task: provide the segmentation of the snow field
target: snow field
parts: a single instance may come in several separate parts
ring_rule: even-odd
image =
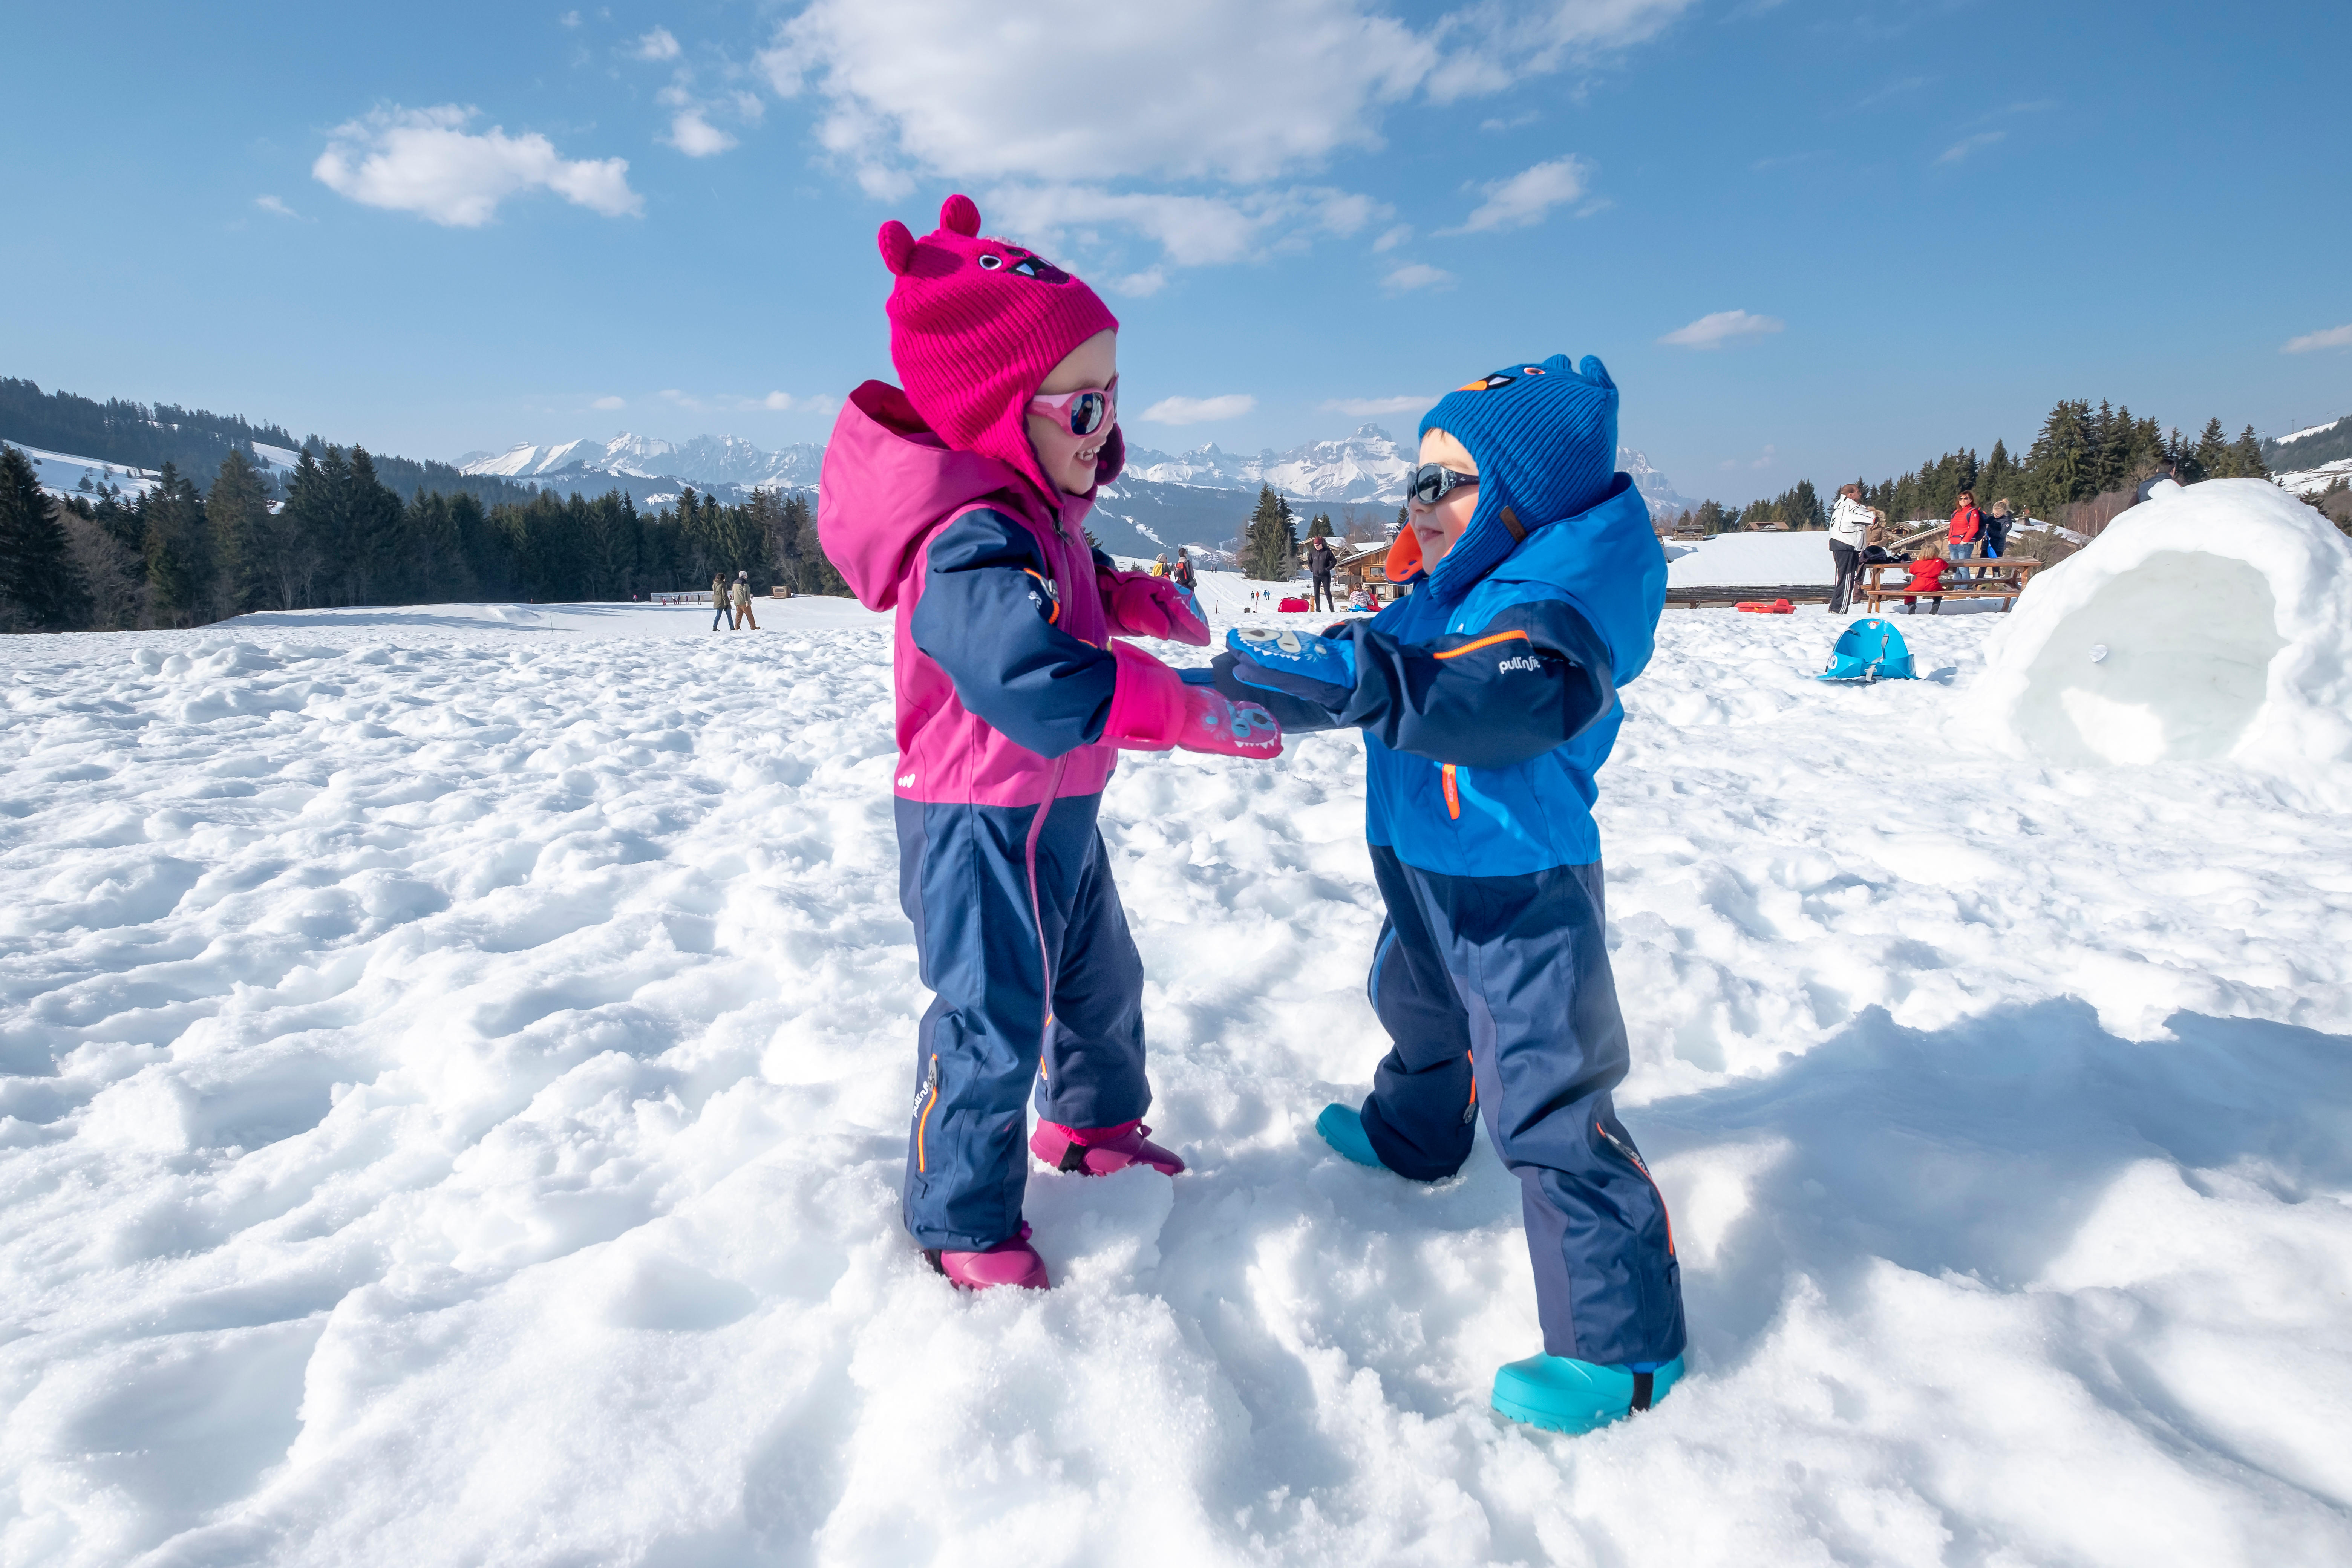
[[[964,1299],[925,1272],[896,1220],[920,990],[896,886],[887,634],[853,607],[798,600],[699,645],[708,612],[551,605],[260,616],[202,633],[6,639],[0,658],[0,1561],[68,1563],[2306,1563],[2352,1555],[2352,824],[2278,783],[2210,763],[2075,770],[1994,756],[1969,740],[1990,614],[1902,619],[1925,679],[1845,689],[1811,680],[1843,622],[1673,610],[1602,786],[1613,955],[1636,1058],[1621,1101],[1672,1205],[1694,1335],[1691,1377],[1651,1415],[1580,1440],[1515,1427],[1486,1408],[1493,1367],[1538,1348],[1516,1189],[1483,1147],[1455,1181],[1422,1188],[1329,1156],[1310,1131],[1325,1100],[1361,1096],[1384,1042],[1361,992],[1380,911],[1362,847],[1359,742],[1302,736],[1276,766],[1168,754],[1122,763],[1103,824],[1146,970],[1158,1130],[1193,1169],[1090,1182],[1033,1170],[1027,1211],[1058,1289]]]

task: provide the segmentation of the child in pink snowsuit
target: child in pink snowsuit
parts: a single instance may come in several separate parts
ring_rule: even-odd
[[[1095,819],[1118,749],[1186,750],[1257,758],[1279,755],[1280,731],[1264,708],[1230,700],[1116,637],[1157,637],[1205,646],[1210,636],[1189,592],[1171,580],[1120,570],[1088,544],[1082,527],[1097,486],[1118,476],[1124,456],[1117,418],[1116,320],[1087,285],[1024,247],[981,236],[976,205],[958,195],[943,204],[939,229],[919,239],[895,220],[877,237],[891,273],[891,354],[904,388],[868,380],[846,399],[824,462],[817,511],[822,544],[862,604],[896,612],[897,800],[902,895],[932,1001],[919,1029],[902,1214],[930,1265],[961,1286],[1049,1284],[1021,1214],[1028,1152],[1063,1171],[1101,1173],[1143,1163],[1173,1175],[1182,1162],[1147,1139],[1140,962],[1128,931]],[[1032,1087],[1040,1123],[1023,1149]]]

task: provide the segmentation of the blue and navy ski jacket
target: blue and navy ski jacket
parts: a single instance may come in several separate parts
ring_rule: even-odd
[[[1423,871],[1463,877],[1512,876],[1600,860],[1595,775],[1611,752],[1623,715],[1616,692],[1646,668],[1664,599],[1665,563],[1643,500],[1622,472],[1587,511],[1531,530],[1496,566],[1448,602],[1428,592],[1428,578],[1375,618],[1333,630],[1351,639],[1355,686],[1342,706],[1326,707],[1234,679],[1232,655],[1218,659],[1218,686],[1270,707],[1287,730],[1362,727],[1369,756],[1367,838]]]

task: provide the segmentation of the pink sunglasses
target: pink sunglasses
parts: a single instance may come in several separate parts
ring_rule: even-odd
[[[1105,427],[1115,417],[1118,381],[1116,376],[1108,387],[1082,389],[1066,394],[1034,396],[1029,405],[1030,411],[1054,419],[1065,426],[1073,437],[1087,437]]]

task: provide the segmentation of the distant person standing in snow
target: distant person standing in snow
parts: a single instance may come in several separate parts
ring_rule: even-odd
[[[1197,584],[1195,569],[1185,549],[1180,547],[1171,575],[1178,584],[1189,592],[1195,590]]]
[[[1163,578],[1170,575],[1170,566],[1168,555],[1162,552],[1156,556],[1155,561],[1150,569],[1150,576]]]
[[[1843,615],[1849,606],[1862,552],[1865,546],[1874,513],[1861,501],[1861,486],[1851,482],[1841,489],[1834,502],[1829,526],[1829,545],[1832,558],[1834,583],[1828,608],[1832,615]]]
[[[1985,545],[1988,557],[1997,559],[2005,556],[2006,546],[2012,525],[2011,502],[2003,497],[1996,501],[1992,511],[1985,520]]]
[[[1324,1108],[1316,1129],[1346,1159],[1423,1183],[1450,1178],[1469,1157],[1482,1114],[1494,1149],[1519,1182],[1544,1353],[1507,1363],[1495,1373],[1491,1403],[1505,1417],[1573,1433],[1651,1407],[1680,1377],[1686,1338],[1677,1263],[1664,1199],[1612,1104],[1631,1055],[1608,958],[1596,780],[1624,716],[1616,692],[1649,662],[1665,592],[1666,563],[1642,496],[1615,468],[1618,393],[1597,357],[1512,363],[1446,395],[1423,418],[1409,520],[1384,569],[1412,590],[1371,621],[1347,621],[1324,637],[1266,625],[1234,629],[1212,668],[1221,690],[1263,697],[1286,728],[1365,731],[1370,854],[1388,917],[1371,960],[1370,999],[1393,1047],[1376,1066],[1368,1100]]]
[[[729,590],[722,574],[714,574],[710,590],[714,614],[712,630],[717,631],[723,617],[730,630],[735,629]]]
[[[1318,535],[1310,539],[1306,556],[1306,563],[1312,583],[1311,610],[1337,612],[1332,595],[1332,577],[1337,557],[1327,536]]]
[[[2147,501],[2159,485],[2168,484],[2178,486],[2178,460],[2168,454],[2159,456],[2157,468],[2139,484],[2135,494],[2135,505]]]
[[[759,629],[752,612],[752,596],[747,571],[740,571],[732,591],[732,602],[738,628]]]
[[[1983,530],[1983,518],[1976,504],[1972,490],[1963,489],[1958,497],[1958,505],[1948,527],[1948,557],[1953,563],[1966,563],[1979,553]],[[1967,568],[1959,568],[1960,574],[1964,579],[1970,574]]]
[[[869,380],[848,395],[824,456],[817,520],[823,549],[868,609],[895,611],[896,806],[903,901],[912,922],[922,982],[936,994],[919,1027],[902,1202],[902,1219],[929,1266],[963,1288],[1050,1286],[1022,1211],[1030,1156],[1062,1173],[1098,1175],[1141,1164],[1173,1176],[1184,1163],[1149,1138],[1142,972],[1097,824],[1102,795],[1120,748],[1263,759],[1280,754],[1280,731],[1262,705],[1234,700],[1123,639],[1156,637],[1206,647],[1211,636],[1189,592],[1164,578],[1117,568],[1083,533],[1097,489],[1121,471],[1117,320],[1089,287],[1030,250],[982,234],[978,207],[961,194],[943,204],[939,229],[919,239],[894,219],[877,237],[894,282],[887,309],[899,386]],[[1023,1146],[1032,1094],[1040,1118]]]

